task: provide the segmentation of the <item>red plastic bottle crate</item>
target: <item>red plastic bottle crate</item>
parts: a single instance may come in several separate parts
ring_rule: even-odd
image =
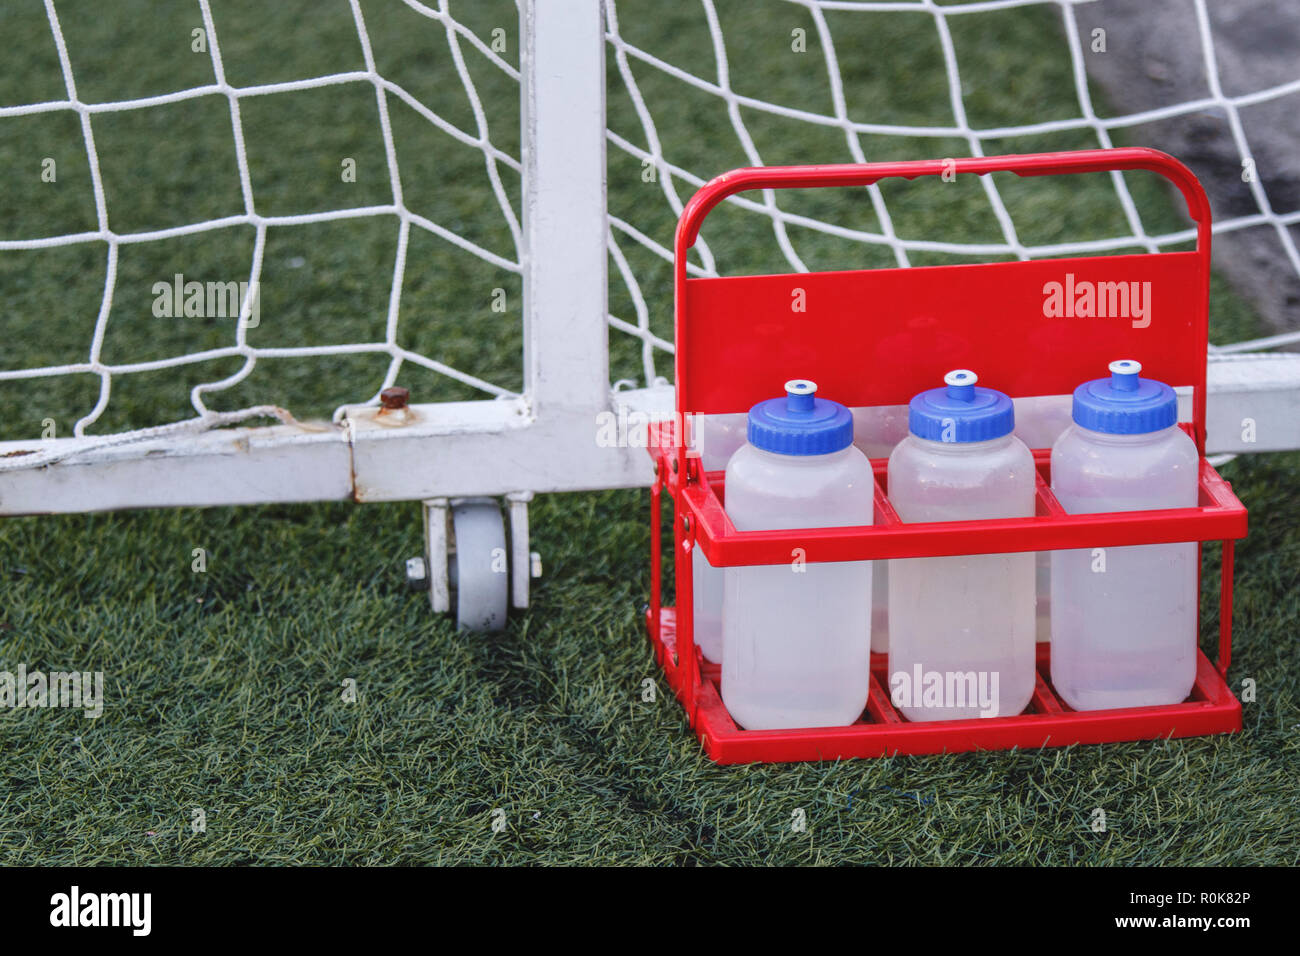
[[[645,620],[657,657],[709,756],[722,763],[809,760],[1052,746],[1240,731],[1242,709],[1225,681],[1230,659],[1234,540],[1247,534],[1247,510],[1204,458],[1210,214],[1204,191],[1186,166],[1156,150],[1135,148],[896,163],[738,169],[703,186],[685,207],[676,235],[676,422],[652,426],[650,448],[657,468],[651,503],[652,593]],[[719,668],[703,659],[693,641],[691,551],[698,546],[715,567],[789,563],[794,547],[810,562],[881,559],[1191,542],[1222,541],[1219,659],[1212,664],[1199,649],[1196,683],[1186,702],[1168,706],[1073,712],[1050,687],[1049,644],[1038,645],[1037,686],[1028,709],[1018,716],[910,723],[890,704],[885,655],[872,654],[870,697],[862,718],[849,727],[749,731],[738,728],[721,702]],[[954,367],[974,368],[983,382],[1015,397],[1068,394],[1119,357],[1138,359],[1149,377],[1193,389],[1192,421],[1185,426],[1202,455],[1197,508],[1068,516],[1050,492],[1050,450],[1037,448],[1037,512],[1035,517],[903,524],[888,502],[885,459],[875,460],[875,521],[871,527],[737,532],[724,511],[724,473],[704,473],[681,439],[680,424],[695,415],[745,412],[794,377],[813,379],[823,395],[849,406],[903,405]],[[1181,190],[1198,231],[1195,251],[909,268],[713,278],[687,278],[686,259],[707,214],[726,197],[746,190],[868,185],[886,178],[1011,172],[1022,176],[1111,171],[1147,170],[1162,174]],[[1064,281],[1068,272],[1075,282],[1150,282],[1146,325],[1123,318],[1045,317],[1044,284]],[[672,499],[677,608],[661,606],[660,506],[665,490]],[[791,310],[798,290],[805,310]]]

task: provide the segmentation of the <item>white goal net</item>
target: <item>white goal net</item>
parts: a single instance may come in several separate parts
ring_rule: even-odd
[[[0,294],[15,332],[0,371],[5,440],[70,435],[121,444],[271,417],[338,423],[389,385],[410,385],[414,402],[526,398],[528,336],[565,333],[526,321],[526,125],[518,106],[528,13],[510,2],[344,0],[304,5],[198,0],[149,16],[73,0],[46,0],[0,17],[23,48],[0,85],[0,158],[19,187],[0,209]],[[603,3],[608,119],[608,351],[591,362],[616,390],[663,387],[672,374],[672,228],[692,191],[731,166],[923,158],[1162,143],[1161,128],[1212,116],[1234,160],[1224,168],[1193,164],[1216,201],[1215,235],[1264,233],[1292,279],[1300,278],[1300,208],[1278,208],[1252,143],[1252,125],[1300,105],[1300,76],[1250,89],[1229,88],[1221,76],[1214,9],[1204,0],[1164,4],[1197,44],[1187,52],[1201,75],[1196,93],[1138,111],[1115,109],[1093,79],[1093,61],[1135,38],[1107,28],[1108,3],[1089,0],[680,0]],[[709,223],[687,266],[692,275],[945,263],[1189,248],[1195,233],[1166,189],[1137,175],[1112,173],[1074,194],[1047,183],[984,176],[938,198],[925,183],[874,186],[835,198],[802,192],[734,197]],[[1226,318],[1215,359],[1295,344],[1300,335]],[[531,17],[588,16],[596,1],[536,0]],[[0,469],[30,468],[64,454],[54,448],[0,460]],[[80,176],[86,191],[74,202],[48,199]],[[69,286],[64,308],[49,297]]]
[[[180,33],[181,41],[210,64],[211,82],[170,92],[116,101],[91,100],[79,91],[75,43],[70,46],[59,9],[76,5],[45,0],[44,10],[63,85],[63,98],[0,107],[0,120],[70,112],[79,122],[93,203],[94,228],[34,238],[3,236],[0,252],[32,251],[86,244],[103,251],[102,295],[79,362],[0,370],[0,382],[91,375],[98,384],[96,402],[71,423],[77,437],[95,429],[111,402],[115,384],[125,377],[234,360],[238,367],[229,375],[198,381],[187,392],[196,419],[179,425],[207,427],[258,417],[290,417],[273,403],[217,412],[209,403],[251,377],[262,359],[319,359],[330,356],[373,355],[382,357],[382,371],[351,394],[351,402],[375,402],[381,389],[395,383],[405,363],[428,369],[488,398],[515,394],[518,382],[493,381],[399,341],[404,282],[413,232],[429,235],[507,275],[518,276],[521,268],[519,213],[503,182],[503,173],[518,178],[521,160],[496,144],[466,59],[470,55],[517,87],[519,70],[441,5],[407,4],[408,11],[426,23],[424,42],[441,41],[440,50],[458,77],[473,121],[468,129],[445,117],[379,69],[364,7],[358,0],[338,6],[350,16],[360,62],[354,70],[244,86],[228,75],[213,3],[197,0],[193,8],[194,30]],[[264,273],[271,236],[278,230],[362,219],[380,222],[390,228],[391,266],[382,277],[388,288],[380,322],[357,323],[378,333],[372,339],[324,344],[258,344],[255,332],[265,320]],[[122,183],[107,184],[98,125],[133,111],[154,114],[212,101],[215,96],[229,115],[204,145],[228,153],[237,181],[239,207],[227,215],[132,232],[117,228],[112,191]],[[360,176],[379,180],[384,202],[361,201],[338,208],[275,215],[255,187],[243,116],[253,103],[298,94],[361,89],[372,103],[380,169],[358,170],[357,155],[335,156],[334,170],[341,194]],[[481,198],[508,231],[512,247],[500,251],[484,247],[452,225],[432,220],[406,199],[389,106],[402,108],[479,156],[487,187]],[[159,275],[149,286],[151,299],[121,294],[120,263],[126,250],[148,244],[166,244],[209,233],[233,241],[241,226],[251,231],[251,254],[241,273],[215,275],[182,271]],[[225,318],[226,342],[152,359],[120,361],[105,355],[105,341],[114,322],[139,313],[147,305],[156,319]],[[314,17],[307,16],[290,42],[311,45]],[[305,139],[322,132],[308,117],[301,117]],[[285,266],[298,270],[310,265],[305,256],[291,256]],[[142,151],[151,148],[141,135],[131,148]],[[136,437],[161,434],[155,427],[136,431]],[[344,231],[335,244],[357,241]],[[429,188],[429,170],[415,166]],[[39,170],[40,156],[30,156],[32,170]],[[75,12],[84,17],[89,11],[82,4]],[[517,128],[505,138],[517,143]],[[508,127],[510,116],[496,120]]]

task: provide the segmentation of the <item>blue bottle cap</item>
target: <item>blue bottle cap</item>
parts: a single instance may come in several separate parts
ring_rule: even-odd
[[[1085,382],[1074,390],[1072,415],[1074,422],[1084,428],[1108,434],[1143,434],[1167,428],[1177,423],[1177,397],[1173,389],[1165,383],[1139,377],[1141,366],[1136,360],[1118,360],[1109,364],[1110,377]]]
[[[945,387],[927,390],[914,396],[909,405],[909,427],[912,434],[925,439],[948,443],[965,443],[991,440],[1011,433],[1014,429],[1014,407],[1010,398],[1000,391],[976,386],[977,376],[971,370],[960,369],[948,372],[944,377]]]
[[[784,455],[799,456],[826,454],[844,449],[853,442],[853,420],[848,408],[836,402],[815,397],[816,384],[807,380],[791,380],[785,384],[786,396],[762,401],[753,406],[748,414],[747,438],[750,443],[763,450]]]

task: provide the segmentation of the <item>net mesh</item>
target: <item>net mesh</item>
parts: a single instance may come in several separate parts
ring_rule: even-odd
[[[236,393],[263,360],[375,355],[385,364],[347,403],[369,403],[413,366],[452,381],[465,393],[490,398],[515,395],[522,376],[472,371],[434,335],[415,348],[402,336],[402,326],[426,319],[407,304],[409,252],[417,237],[433,237],[501,274],[521,275],[518,124],[496,116],[503,104],[518,97],[519,69],[477,17],[467,26],[466,5],[404,1],[382,8],[357,0],[345,3],[362,61],[361,68],[251,85],[228,80],[221,37],[209,0],[196,0],[213,81],[147,97],[89,101],[82,95],[59,13],[69,0],[43,0],[64,89],[62,97],[0,106],[0,120],[62,112],[76,116],[93,187],[95,227],[36,238],[0,234],[0,253],[99,243],[108,250],[102,292],[92,330],[77,361],[0,368],[0,383],[78,375],[97,378],[97,400],[72,425],[78,437],[100,428],[116,383],[130,376],[236,360],[235,371],[197,380],[187,392],[195,423],[217,425],[283,412],[265,399],[214,409],[214,396]],[[953,4],[928,0],[766,0],[761,4],[706,0],[672,5],[606,1],[609,120],[610,363],[615,387],[660,383],[671,370],[671,233],[684,202],[697,187],[730,166],[810,161],[854,161],[1134,144],[1151,125],[1215,112],[1224,118],[1243,169],[1253,160],[1242,111],[1300,95],[1300,80],[1238,94],[1224,92],[1206,0],[1190,0],[1207,94],[1141,112],[1113,115],[1101,104],[1087,74],[1091,37],[1079,13],[1094,0],[987,0]],[[1092,235],[1064,238],[1072,222],[1044,231],[1022,185],[982,176],[963,196],[961,216],[934,210],[908,194],[873,185],[836,206],[802,195],[764,193],[733,197],[726,206],[740,218],[707,227],[688,264],[689,274],[707,276],[734,270],[825,268],[828,257],[884,266],[1187,248],[1195,230],[1169,213],[1169,197],[1146,198],[1129,174],[1109,174],[1108,214],[1091,218]],[[189,104],[214,95],[225,101],[242,212],[146,230],[115,229],[96,138],[96,125],[111,115]],[[254,183],[243,115],[251,102],[280,95],[368,87],[376,111],[390,201],[270,215]],[[365,220],[393,223],[394,237],[382,334],[329,344],[260,344],[249,333],[270,236],[276,229]],[[239,314],[226,342],[136,362],[105,356],[123,250],[234,228],[251,228],[253,239]],[[396,145],[391,111],[399,106],[476,155],[483,179],[473,214],[490,216],[505,245],[481,241],[456,218],[426,216],[410,198],[412,161]],[[1054,97],[1027,121],[1007,121],[985,79],[996,62],[974,57],[969,26],[983,21],[993,33],[1024,23],[1026,34],[1008,41],[1007,64],[1031,55],[1024,42],[1061,43],[1069,55],[1045,66]],[[372,36],[375,20],[396,8],[415,16],[458,80],[459,119],[379,68]],[[1261,228],[1275,234],[1278,254],[1300,277],[1300,255],[1291,228],[1300,225],[1300,210],[1275,210],[1262,179],[1242,179],[1254,208],[1218,218],[1215,233]],[[1255,351],[1300,341],[1298,332],[1216,345],[1216,353]],[[1032,107],[1041,92],[1030,88],[1010,97]],[[501,24],[517,32],[518,11],[511,5]],[[762,241],[776,250],[771,260],[754,250]],[[293,42],[311,43],[306,29]]]
[[[941,151],[957,144],[970,156],[986,156],[988,145],[1085,133],[1085,139],[1064,139],[1073,146],[1121,146],[1116,134],[1216,111],[1225,117],[1240,164],[1227,171],[1231,177],[1253,169],[1252,151],[1241,117],[1242,109],[1288,98],[1300,106],[1300,79],[1234,96],[1225,94],[1217,63],[1214,36],[1205,0],[1191,2],[1207,95],[1136,113],[1105,115],[1096,106],[1086,64],[1091,37],[1081,29],[1078,8],[1091,6],[1094,0],[990,0],[954,5],[925,0],[788,0],[807,14],[806,56],[819,56],[828,110],[797,108],[739,92],[732,78],[754,68],[751,62],[732,63],[719,2],[699,0],[709,37],[710,69],[687,69],[631,41],[622,33],[619,4],[607,2],[607,29],[612,57],[640,124],[641,143],[611,130],[610,146],[657,170],[663,199],[676,219],[692,192],[720,170],[682,165],[663,144],[639,75],[660,73],[724,104],[727,124],[714,135],[735,138],[747,165],[772,164],[746,122],[774,117],[833,132],[842,141],[842,154],[826,161],[863,162],[904,157],[880,154],[884,137],[922,146],[919,156],[960,155]],[[1115,172],[1108,175],[1124,228],[1094,239],[1036,243],[1025,239],[995,177],[981,177],[977,185],[998,235],[994,241],[972,242],[899,234],[881,185],[867,188],[876,228],[856,229],[801,214],[781,193],[733,197],[728,202],[765,219],[787,269],[806,272],[809,268],[791,235],[794,228],[886,250],[892,263],[905,268],[929,253],[961,258],[1030,258],[1185,248],[1195,235],[1192,225],[1157,231],[1144,221],[1128,175]],[[966,110],[967,85],[954,36],[953,23],[1017,11],[1052,14],[1039,40],[1053,45],[1050,27],[1060,27],[1069,56],[1069,89],[1075,115],[1013,125],[982,125]],[[929,30],[941,57],[951,123],[919,125],[861,120],[853,115],[842,72],[843,56],[861,56],[861,51],[837,41],[847,22],[883,15],[912,15],[911,33]],[[619,247],[637,245],[670,264],[671,243],[652,239],[632,219],[611,215],[611,241],[619,274],[635,307],[635,322],[611,318],[614,327],[639,339],[643,379],[652,382],[660,371],[659,355],[671,351],[671,343],[653,332],[649,304]],[[1260,176],[1242,176],[1255,209],[1215,220],[1216,235],[1264,226],[1276,235],[1277,253],[1300,276],[1300,255],[1291,228],[1300,223],[1300,209],[1275,211]],[[910,44],[874,67],[901,89],[916,82],[909,63],[916,49]],[[1300,341],[1300,331],[1212,346],[1214,353],[1258,351]],[[687,269],[691,275],[719,275],[717,257],[703,236]],[[857,103],[857,112],[871,115],[870,104]],[[830,14],[841,17],[832,30]]]
[[[519,216],[503,181],[502,168],[520,174],[520,159],[493,144],[488,115],[465,61],[467,47],[517,86],[520,72],[479,36],[450,15],[447,0],[434,7],[409,0],[404,5],[445,34],[445,49],[459,76],[475,125],[467,130],[434,111],[404,87],[380,74],[361,2],[350,0],[348,7],[364,61],[364,69],[254,86],[239,86],[227,80],[220,37],[209,0],[197,0],[214,82],[166,94],[131,100],[90,102],[82,100],[55,1],[43,0],[67,98],[0,108],[0,119],[69,110],[78,116],[93,189],[96,229],[32,239],[0,239],[0,252],[94,243],[107,244],[107,266],[101,302],[83,362],[0,370],[0,381],[91,374],[99,378],[99,397],[93,408],[75,421],[74,434],[80,437],[100,419],[110,401],[115,380],[128,375],[182,367],[233,356],[243,361],[235,374],[194,384],[188,396],[198,419],[215,426],[268,415],[288,420],[285,410],[263,405],[219,413],[208,407],[207,397],[238,385],[256,369],[259,359],[378,353],[388,357],[388,369],[371,394],[355,396],[355,403],[377,402],[379,391],[395,382],[404,362],[422,366],[492,398],[512,395],[514,391],[427,354],[403,347],[398,339],[405,271],[412,230],[424,231],[495,267],[516,275],[521,271]],[[240,110],[250,99],[362,83],[372,88],[392,202],[281,216],[259,214]],[[244,212],[158,230],[123,232],[112,229],[93,121],[110,114],[181,104],[214,95],[226,98]],[[249,341],[248,329],[254,327],[268,234],[271,229],[364,218],[390,219],[396,217],[396,244],[383,340],[319,346],[259,347]],[[121,249],[136,244],[157,243],[233,227],[250,225],[255,231],[251,263],[240,293],[238,321],[232,323],[232,341],[218,348],[180,353],[151,361],[112,363],[101,355],[113,310]],[[391,96],[451,138],[481,154],[491,193],[482,200],[494,203],[513,240],[514,253],[505,256],[479,245],[453,228],[425,217],[406,204],[389,108]],[[155,437],[154,429],[138,429],[139,437]]]

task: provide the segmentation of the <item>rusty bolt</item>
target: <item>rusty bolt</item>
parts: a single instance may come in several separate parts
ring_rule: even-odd
[[[407,407],[409,396],[409,391],[406,387],[394,386],[382,390],[380,394],[380,401],[383,408],[391,410],[403,409]]]

